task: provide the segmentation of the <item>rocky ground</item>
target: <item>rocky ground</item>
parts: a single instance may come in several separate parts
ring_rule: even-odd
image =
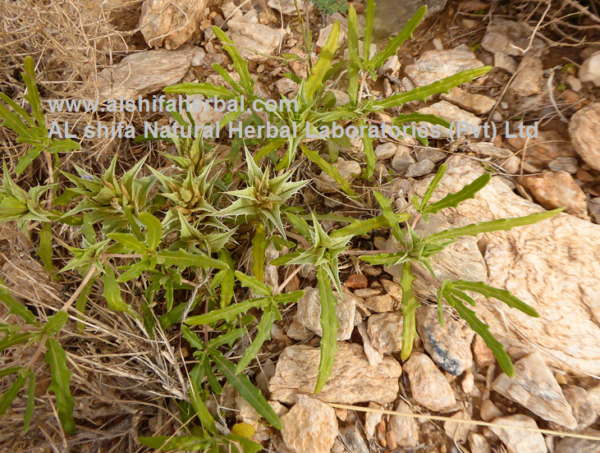
[[[417,312],[418,339],[412,357],[402,364],[399,270],[348,260],[342,267],[344,293],[338,295],[338,348],[332,376],[321,394],[313,395],[319,361],[320,307],[315,274],[306,268],[290,282],[291,289],[305,289],[305,296],[276,324],[261,354],[261,367],[251,370],[256,382],[281,417],[285,428],[280,433],[263,425],[254,409],[227,384],[221,397],[210,401],[209,409],[226,408],[257,429],[254,437],[269,451],[327,453],[408,452],[535,453],[600,452],[600,442],[511,429],[515,426],[600,436],[600,282],[600,4],[585,9],[574,2],[436,2],[414,36],[386,64],[377,81],[367,83],[366,94],[377,100],[466,70],[490,64],[496,68],[487,75],[426,102],[415,101],[401,112],[433,113],[450,121],[465,121],[474,127],[494,123],[499,131],[494,140],[476,134],[453,141],[443,137],[423,147],[418,141],[380,142],[375,148],[377,185],[399,210],[416,194],[422,195],[440,163],[446,162],[448,170],[435,197],[454,192],[487,171],[494,175],[490,184],[473,199],[428,224],[418,223],[417,232],[430,232],[452,226],[521,215],[565,206],[565,213],[537,225],[460,240],[440,254],[432,265],[438,277],[476,280],[507,289],[539,311],[541,318],[532,318],[491,301],[479,300],[478,314],[508,349],[517,370],[512,380],[502,373],[486,343],[448,309],[443,328],[437,321],[434,288],[418,278],[414,286],[422,305]],[[262,95],[276,99],[296,94],[299,86],[283,74],[305,75],[307,61],[287,61],[282,54],[306,55],[293,0],[230,2],[184,1],[164,19],[167,0],[110,0],[89,9],[96,25],[103,19],[105,26],[80,31],[93,36],[99,49],[69,69],[64,54],[41,55],[46,69],[58,64],[62,75],[45,74],[47,95],[52,98],[68,91],[72,97],[127,98],[153,94],[174,83],[198,80],[226,84],[210,65],[217,62],[232,72],[232,65],[210,27],[217,24],[239,45]],[[301,171],[315,182],[303,192],[303,204],[319,211],[355,216],[371,208],[349,205],[333,179],[310,166]],[[164,146],[109,139],[93,142],[76,158],[88,165],[104,164],[118,150],[133,158]],[[22,284],[15,256],[29,245],[9,230],[0,230],[4,282],[13,287]],[[376,19],[380,50],[418,0],[396,0],[391,7],[381,0],[382,13]],[[177,423],[163,415],[135,412],[122,432],[155,435]],[[307,14],[314,37],[314,59],[337,19],[347,31],[347,17],[339,12],[325,16],[313,10]],[[343,150],[336,167],[352,183],[360,186],[361,165],[365,160],[360,141]],[[165,113],[142,112],[121,117],[72,113],[75,134],[91,120],[157,121],[166,125],[169,120]],[[389,250],[394,239],[374,234],[361,240],[355,248]],[[330,87],[341,105],[347,100],[345,80],[340,76]],[[197,123],[219,121],[224,115],[218,112],[202,112],[195,117]],[[521,129],[536,124],[540,132],[534,137],[514,137]],[[265,273],[276,287],[284,280],[274,267]],[[365,407],[372,412],[332,407],[327,403]],[[384,415],[380,409],[423,416]],[[428,415],[448,416],[456,421],[431,420]],[[464,423],[468,420],[494,423],[487,427]],[[3,71],[13,68],[3,54]],[[99,70],[88,70],[92,55]],[[9,75],[3,89],[17,82]],[[352,2],[361,12],[362,2]]]

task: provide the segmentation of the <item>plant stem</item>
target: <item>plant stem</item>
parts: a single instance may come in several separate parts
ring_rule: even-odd
[[[41,339],[37,349],[35,353],[32,357],[28,364],[27,363],[26,368],[30,369],[33,367],[40,357],[43,351],[45,343],[46,338],[45,334]]]
[[[280,293],[292,279],[302,268],[304,266],[300,265],[290,274],[282,284],[278,287],[274,293],[274,295],[276,295]]]
[[[46,150],[44,153],[48,171],[49,181],[50,185],[54,185],[54,177],[52,159],[52,154]],[[54,188],[51,188],[48,193],[47,210],[51,210],[53,197]]]
[[[61,311],[67,311],[77,299],[85,287],[91,279],[93,275],[96,270],[96,265],[92,264],[87,274],[75,292],[67,302],[62,308]]]
[[[428,272],[421,264],[414,261],[410,261],[412,266],[417,272],[437,289],[441,288],[441,283]]]

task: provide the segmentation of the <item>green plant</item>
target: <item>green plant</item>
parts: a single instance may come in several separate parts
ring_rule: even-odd
[[[224,379],[271,425],[280,430],[282,423],[245,371],[270,339],[271,328],[281,317],[280,307],[299,301],[303,291],[283,292],[290,279],[304,266],[316,267],[321,307],[321,358],[315,392],[322,390],[331,374],[337,347],[337,298],[342,296],[340,261],[353,254],[374,265],[402,266],[403,359],[408,359],[416,336],[415,311],[419,303],[411,285],[416,275],[425,278],[436,290],[441,323],[444,301],[471,325],[492,349],[505,373],[512,375],[512,365],[503,348],[467,305],[474,305],[473,292],[499,300],[534,317],[537,312],[506,291],[478,282],[437,280],[431,259],[458,238],[531,224],[555,215],[559,210],[456,228],[421,237],[414,230],[417,223],[475,196],[491,179],[487,173],[460,191],[431,203],[446,168],[442,164],[423,197],[410,200],[416,215],[395,211],[390,200],[377,191],[372,192],[381,214],[362,220],[331,214],[308,213],[294,205],[293,198],[308,182],[296,179],[291,167],[308,160],[334,179],[352,203],[360,203],[366,191],[358,193],[321,154],[326,149],[334,163],[341,143],[330,137],[308,140],[305,133],[317,134],[320,129],[337,121],[367,127],[373,114],[439,93],[486,73],[489,67],[471,70],[384,100],[363,99],[364,85],[411,34],[425,14],[424,7],[382,51],[373,56],[369,54],[374,16],[374,2],[368,1],[363,57],[359,57],[357,20],[354,8],[349,8],[349,62],[333,63],[340,33],[336,22],[316,64],[305,79],[298,79],[297,109],[271,112],[251,111],[244,124],[297,127],[298,135],[274,139],[232,140],[232,152],[224,157],[200,138],[169,137],[173,152],[161,154],[172,164],[159,172],[143,159],[122,173],[116,156],[101,176],[74,165],[76,174],[57,172],[57,182],[23,189],[12,179],[6,163],[0,197],[0,222],[15,221],[25,233],[43,224],[36,238],[39,254],[47,269],[53,270],[53,227],[68,225],[76,237],[76,246],[64,247],[69,259],[59,272],[81,281],[78,288],[45,324],[0,284],[0,300],[27,325],[0,324],[0,351],[19,344],[37,345],[36,353],[26,367],[9,364],[0,370],[0,377],[15,374],[17,378],[0,399],[1,415],[28,383],[29,402],[25,414],[25,429],[32,420],[36,362],[44,352],[51,371],[59,417],[66,433],[75,432],[67,346],[64,350],[57,338],[72,314],[76,321],[85,313],[87,297],[96,296],[112,311],[131,318],[142,334],[153,340],[157,327],[179,333],[194,350],[195,365],[188,372],[187,399],[178,402],[185,431],[179,436],[141,437],[141,444],[163,451],[257,451],[262,447],[249,439],[247,426],[226,435],[207,409],[206,401],[211,393],[221,394]],[[231,40],[217,27],[213,29],[231,58],[241,81],[237,82],[219,65],[212,66],[230,85],[231,90],[206,83],[184,83],[167,88],[165,92],[211,95],[226,100],[259,100],[247,64]],[[2,106],[0,113],[23,141],[34,134],[44,134],[44,120],[35,83],[32,60],[27,59],[25,78],[35,122],[12,100],[3,98],[15,113]],[[401,248],[379,253],[351,250],[353,239],[377,229],[388,229]],[[267,245],[287,253],[270,263],[277,266],[296,266],[281,287],[270,287],[264,280]],[[350,103],[336,108],[326,83],[347,63]],[[375,166],[372,137],[363,136],[365,155],[364,185],[368,185]],[[393,126],[423,121],[448,126],[448,122],[430,115],[410,114],[395,116]],[[253,341],[236,362],[225,357],[223,349],[230,348],[244,336]],[[71,142],[56,147],[42,137],[33,145],[47,153],[78,148]],[[246,248],[252,248],[252,277],[238,270]],[[248,173],[240,173],[236,160],[243,145]],[[326,220],[348,225],[326,232],[320,222]],[[174,119],[183,126],[193,124],[192,118],[173,113]],[[230,112],[221,124],[238,119],[243,112]],[[14,170],[21,174],[35,152]],[[130,296],[133,285],[141,289],[137,297]],[[51,190],[59,197],[41,200]]]
[[[313,4],[314,4],[316,9],[320,11],[324,15],[329,15],[337,12],[346,13],[348,10],[348,2],[345,0],[312,0]]]

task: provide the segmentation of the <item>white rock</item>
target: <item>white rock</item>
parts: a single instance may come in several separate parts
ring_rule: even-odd
[[[581,109],[572,116],[569,126],[569,131],[573,145],[578,153],[588,165],[597,170],[600,170],[600,138],[597,133],[600,127],[600,102],[595,102]]]
[[[119,99],[121,95],[126,100],[133,99],[156,92],[170,85],[180,82],[189,70],[193,53],[192,49],[176,50],[178,51],[153,50],[136,53],[126,57],[118,64],[111,68],[107,68],[97,74],[97,96],[101,102],[111,99]],[[95,90],[87,95],[96,98]]]
[[[373,437],[377,426],[381,421],[383,417],[383,413],[379,412],[367,412],[365,415],[365,433],[369,439]],[[368,407],[372,409],[382,409],[381,405],[371,402],[370,401]]]
[[[597,51],[585,60],[580,69],[579,74],[579,78],[581,82],[592,82],[596,87],[600,86],[600,51]]]
[[[461,135],[472,135],[472,129],[477,127],[481,124],[482,120],[476,116],[446,101],[441,101],[426,107],[422,108],[418,110],[419,113],[436,115],[450,122],[460,123],[468,123],[470,131],[466,131]],[[436,125],[432,125],[426,122],[420,122],[419,125],[424,126],[433,131],[428,134],[435,138],[435,131],[439,132],[439,137],[444,138],[450,137],[450,133],[448,129],[442,126]]]
[[[491,453],[491,448],[489,444],[484,436],[476,433],[470,433],[468,437],[469,441],[470,451],[472,453]]]
[[[504,415],[500,409],[489,399],[483,402],[480,409],[480,416],[483,421],[490,422],[495,419]]]
[[[390,295],[385,294],[368,298],[363,302],[367,307],[372,310],[379,313],[388,312],[394,310],[394,301]]]
[[[394,401],[397,396],[399,389],[398,379],[402,372],[400,364],[394,359],[386,356],[377,368],[370,365],[362,347],[356,344],[350,344],[339,342],[331,376],[323,389],[315,396],[314,391],[317,378],[320,359],[320,349],[301,345],[287,347],[281,355],[277,364],[276,372],[269,384],[272,399],[285,403],[294,403],[300,394],[310,395],[325,402],[348,404],[371,401],[384,404]]]
[[[529,46],[533,31],[527,24],[501,19],[494,19],[489,23],[486,33],[481,43],[482,47],[486,50],[493,53],[498,52],[502,52],[507,55],[518,56],[522,56]],[[530,53],[539,54],[544,46],[543,42],[538,38],[534,38],[530,51]]]
[[[583,88],[581,81],[576,77],[570,74],[567,78],[567,84],[573,91],[578,92]]]
[[[512,57],[508,55],[503,52],[494,52],[494,67],[502,69],[506,71],[510,74],[514,74],[517,70],[517,65],[516,61]]]
[[[367,331],[367,322],[361,322],[358,326],[358,330],[360,335],[363,341],[363,345],[364,351],[368,359],[370,365],[375,366],[379,365],[383,360],[383,353],[380,352],[372,346],[370,337]]]
[[[242,18],[236,18],[229,21],[229,29],[227,33],[229,37],[235,42],[242,57],[250,61],[255,61],[259,62],[266,61],[268,58],[262,55],[273,55],[280,45],[287,31],[281,28],[274,29],[258,23],[254,23],[248,13]]]
[[[298,302],[298,307],[297,316],[300,323],[321,337],[323,333],[320,320],[321,312],[321,303],[318,288],[307,287],[303,296]],[[351,336],[354,325],[357,298],[351,292],[345,293],[341,297],[335,292],[337,303],[335,308],[340,328],[337,335],[338,341],[348,340]]]
[[[205,61],[206,53],[201,47],[194,47],[193,50],[193,54],[191,62],[191,66],[197,67],[202,65]]]
[[[284,77],[275,82],[276,87],[280,94],[286,95],[290,94],[294,95],[298,92],[299,86],[296,82],[286,77]]]
[[[398,447],[414,447],[418,445],[419,441],[419,434],[418,423],[416,418],[392,415],[389,421],[389,428],[394,434]],[[408,404],[401,400],[394,411],[398,412],[411,414],[413,413]]]
[[[352,425],[347,427],[340,430],[339,435],[343,442],[347,450],[354,453],[369,453],[369,449],[366,444],[359,430],[355,425]]]
[[[435,164],[429,160],[426,159],[419,161],[409,165],[405,175],[408,178],[416,178],[427,174],[433,171]]]
[[[554,367],[575,373],[600,374],[600,311],[589,308],[598,306],[598,276],[600,272],[600,226],[566,214],[561,214],[536,224],[517,228],[509,231],[483,234],[472,242],[466,241],[455,251],[449,250],[447,255],[438,254],[443,260],[432,259],[432,265],[438,278],[465,279],[472,281],[486,281],[489,285],[508,290],[538,311],[541,317],[535,318],[493,301],[479,300],[477,306],[478,317],[490,326],[491,333],[505,345],[532,351],[538,345],[551,352],[545,359]],[[473,198],[462,203],[457,208],[439,212],[452,228],[485,221],[523,216],[544,211],[540,207],[518,196],[499,178],[493,177],[489,184]],[[432,199],[433,203],[451,192],[455,193],[484,173],[481,165],[465,157],[453,156],[446,161],[448,169]],[[413,284],[417,295],[436,298],[428,284],[418,277]],[[431,180],[427,178],[412,185],[409,197],[424,194]]]
[[[382,71],[391,75],[396,76],[399,72],[401,68],[401,64],[397,55],[393,55],[392,57],[388,58],[382,67]]]
[[[334,24],[331,24],[325,27],[320,30],[318,39],[316,45],[321,48],[325,45],[333,28]],[[338,43],[338,47],[341,47],[346,37],[346,33],[341,27],[339,33]]]
[[[499,437],[507,448],[509,453],[547,453],[547,448],[542,433],[513,429],[509,428],[513,426],[538,429],[534,419],[525,415],[519,414],[510,416],[502,417],[494,420],[494,423],[506,426],[507,427],[490,427],[491,431]]]
[[[334,409],[316,399],[300,395],[296,403],[288,413],[280,418],[283,424],[283,428],[281,434],[286,446],[294,453],[329,453],[338,434],[338,424]]]
[[[384,143],[377,146],[375,150],[375,154],[378,160],[386,160],[391,158],[396,154],[397,148],[394,143],[388,142],[389,143]]]
[[[401,145],[403,146],[399,146],[392,160],[392,165],[393,169],[401,175],[405,174],[409,166],[415,162],[415,160],[410,154],[411,149],[407,146]]]
[[[587,391],[581,388],[573,386],[570,386],[563,389],[563,393],[568,403],[572,408],[574,417],[575,417],[578,423],[578,430],[583,430],[595,423],[598,417],[595,411],[594,404],[590,400],[590,396]]]
[[[486,96],[478,94],[472,94],[463,90],[458,87],[454,87],[448,94],[442,93],[441,98],[450,102],[464,109],[472,112],[478,115],[486,114],[495,106],[496,102],[495,100]]]
[[[406,67],[405,71],[408,76],[417,86],[423,86],[453,75],[465,70],[477,68],[483,66],[482,62],[476,58],[474,53],[464,44],[454,49],[446,50],[432,50],[424,52],[418,60],[413,64]]]
[[[388,294],[394,299],[397,301],[401,302],[402,298],[402,290],[400,286],[392,281],[386,279],[383,279],[379,282],[381,282],[387,294]]]
[[[413,352],[410,358],[404,365],[404,369],[408,375],[412,393],[414,400],[420,405],[437,412],[442,412],[450,410],[456,405],[456,401],[454,393],[449,383],[428,356],[424,354]]]
[[[473,425],[458,422],[454,422],[446,421],[444,424],[444,429],[447,435],[452,439],[457,442],[465,442],[469,433],[473,428]],[[451,418],[458,420],[466,420],[470,421],[472,419],[465,410],[461,410],[454,414]]]
[[[437,309],[432,307],[423,305],[417,308],[416,316],[417,330],[422,341],[425,349],[434,362],[454,376],[458,376],[466,370],[470,369],[473,363],[472,355],[470,347],[471,341],[473,337],[473,332],[464,323],[457,321],[450,316],[445,316],[444,325],[440,327]]]
[[[278,11],[279,11],[285,15],[297,15],[296,2],[293,0],[269,0],[267,4],[270,7]],[[304,2],[297,2],[298,9],[302,14],[304,11]]]
[[[200,20],[204,17],[207,4],[207,0],[145,0],[143,4],[139,24],[140,30],[149,46],[157,48],[164,45],[167,50],[176,49],[190,39],[198,27]]]
[[[402,331],[403,331],[401,311],[387,313],[375,314],[368,318],[368,325],[367,329],[372,347],[384,354],[390,354],[396,352],[400,352],[402,347]]]
[[[480,142],[478,143],[470,143],[465,146],[468,150],[476,153],[482,155],[492,157],[505,159],[510,158],[514,154],[511,150],[504,148],[499,148],[491,143]]]
[[[542,91],[543,77],[543,65],[540,58],[533,56],[525,56],[522,60],[518,67],[518,71],[509,88],[516,94],[524,97],[538,94]]]
[[[473,393],[474,387],[474,376],[472,372],[468,371],[466,372],[465,372],[464,376],[461,382],[461,387],[464,393],[469,394]]]
[[[350,98],[348,94],[346,92],[339,90],[331,89],[333,90],[326,90],[333,93],[336,99],[335,107],[339,107],[344,105],[350,102]]]
[[[593,440],[570,438],[564,438],[557,443],[554,453],[600,453],[600,442]],[[600,431],[594,430],[586,430],[585,434],[592,436],[600,437]]]
[[[573,416],[571,408],[567,402],[559,385],[538,351],[514,363],[515,375],[511,379],[504,373],[497,377],[492,386],[493,390],[518,403],[530,410],[545,420],[554,422],[573,430],[577,425],[577,421]]]

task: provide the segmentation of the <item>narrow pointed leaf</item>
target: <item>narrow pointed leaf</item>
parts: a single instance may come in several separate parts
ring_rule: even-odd
[[[189,317],[184,320],[185,324],[193,326],[194,325],[208,325],[221,320],[224,321],[229,321],[235,319],[239,314],[244,313],[251,309],[263,305],[267,299],[263,298],[255,299],[231,305],[225,308],[218,310],[214,310],[208,313],[201,315]]]
[[[348,13],[348,47],[349,51],[348,74],[349,80],[348,93],[352,106],[356,106],[359,86],[359,79],[360,59],[358,51],[358,29],[356,9],[350,5]]]
[[[38,325],[37,317],[29,309],[19,302],[12,297],[11,293],[6,289],[0,286],[0,301],[4,303],[9,309],[9,313],[14,314],[22,318],[27,324]],[[3,284],[2,280],[0,280],[0,284]]]
[[[435,176],[430,183],[426,191],[421,200],[420,209],[422,210],[426,207],[434,192],[438,186],[446,171],[447,166],[444,162],[439,168]]]
[[[450,193],[437,202],[425,207],[423,210],[428,213],[436,213],[445,208],[453,207],[457,207],[459,203],[469,199],[475,198],[476,193],[483,189],[488,184],[491,179],[491,175],[489,173],[485,173],[456,193]]]
[[[27,379],[23,373],[19,373],[19,374],[13,383],[9,388],[0,398],[0,416],[5,414],[7,409],[17,396],[25,384]]]
[[[257,227],[252,241],[253,273],[254,277],[262,284],[264,280],[265,253],[268,242],[266,239],[266,229],[264,223],[259,223]]]
[[[375,6],[374,0],[367,0],[367,4],[365,10],[366,21],[364,30],[363,47],[363,60],[368,63],[370,59],[370,49],[374,24]]]
[[[161,223],[157,218],[152,215],[148,213],[141,213],[139,216],[140,221],[146,226],[146,238],[145,242],[148,250],[155,250],[161,242],[162,238],[162,227]]]
[[[312,100],[316,92],[322,85],[325,76],[331,67],[332,61],[335,53],[338,47],[338,43],[340,30],[340,26],[339,21],[336,21],[333,26],[326,43],[322,48],[318,60],[312,69],[312,73],[306,81],[304,93],[308,101]]]
[[[401,281],[402,293],[402,307],[403,321],[402,344],[402,349],[401,356],[402,360],[407,360],[410,356],[412,352],[414,341],[417,335],[416,326],[416,309],[419,305],[414,296],[412,283],[414,279],[411,270],[411,263],[408,261],[403,264]]]
[[[284,428],[280,419],[257,388],[252,385],[248,377],[245,374],[235,375],[235,366],[224,358],[221,353],[217,350],[209,348],[208,351],[213,361],[219,370],[225,377],[231,386],[232,386],[239,392],[240,396],[250,403],[258,413],[264,417],[272,426],[279,430]]]
[[[201,389],[198,385],[199,380],[198,377],[201,371],[200,365],[196,365],[190,374],[190,399],[193,407],[203,427],[212,434],[216,434],[217,432],[214,420],[200,395]]]
[[[463,280],[453,282],[453,287],[458,289],[480,293],[487,298],[495,298],[503,302],[511,308],[515,308],[533,317],[540,317],[539,313],[529,305],[518,298],[508,291],[490,286],[483,282],[471,282]]]
[[[223,269],[227,269],[228,265],[222,261],[210,257],[204,254],[196,253],[190,253],[182,249],[177,251],[162,251],[157,254],[160,263],[166,266],[178,266],[179,268],[194,267],[200,267],[206,269],[210,268]]]
[[[235,273],[236,278],[241,282],[242,286],[252,289],[256,293],[265,296],[269,296],[273,294],[272,289],[268,286],[260,282],[256,278],[248,276],[241,272],[237,271]]]
[[[137,319],[142,319],[141,315],[134,310],[130,305],[123,301],[121,294],[121,290],[111,267],[109,266],[105,266],[105,271],[103,279],[104,285],[104,289],[103,296],[106,300],[110,310],[118,312],[124,312]]]
[[[76,431],[76,427],[73,415],[74,400],[69,387],[72,374],[67,367],[66,358],[66,354],[57,340],[50,338],[46,343],[48,350],[45,357],[45,361],[50,365],[52,379],[51,384],[48,390],[54,392],[56,396],[56,403],[60,421],[66,433],[72,434]]]
[[[279,313],[276,307],[271,303],[263,312],[260,323],[257,327],[257,333],[255,338],[251,345],[247,348],[235,369],[235,374],[241,374],[249,364],[257,355],[264,342],[271,338],[271,330],[274,323],[277,320]]]
[[[317,271],[319,290],[319,296],[321,303],[321,313],[320,320],[323,333],[321,340],[321,353],[318,376],[315,388],[315,394],[319,393],[326,384],[332,372],[335,355],[337,351],[337,335],[339,327],[339,323],[335,309],[337,302],[330,285],[330,281],[324,269],[319,267]]]
[[[358,197],[351,187],[350,183],[339,173],[337,169],[330,164],[321,157],[319,155],[317,151],[313,151],[302,145],[301,144],[301,148],[303,152],[312,162],[316,164],[327,174],[334,178],[334,179],[340,186],[342,190],[352,198],[358,199]]]

